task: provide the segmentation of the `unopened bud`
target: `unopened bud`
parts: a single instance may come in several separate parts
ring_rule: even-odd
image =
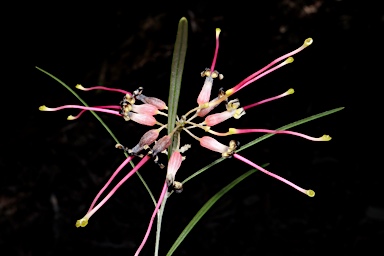
[[[127,118],[128,120],[132,120],[140,124],[144,125],[151,126],[155,125],[157,121],[156,120],[153,116],[144,114],[138,114],[131,112],[129,112],[127,116],[124,116],[124,118],[127,122]]]
[[[144,103],[150,104],[154,106],[158,109],[161,110],[168,109],[164,101],[161,100],[157,98],[153,97],[148,97],[142,94],[140,94],[136,96],[136,98]]]
[[[201,146],[216,152],[223,153],[227,152],[227,151],[229,147],[219,142],[215,139],[209,136],[202,136],[204,137],[200,138],[200,144]]]
[[[133,154],[137,154],[142,150],[154,143],[157,138],[158,138],[159,134],[159,133],[158,129],[152,129],[148,131],[141,137],[141,138],[138,144],[130,150],[130,153]]]
[[[153,147],[151,152],[153,156],[155,156],[159,153],[168,148],[171,144],[171,137],[167,135],[166,135],[159,139]]]
[[[183,158],[179,151],[174,151],[171,156],[168,163],[166,181],[168,186],[170,186],[174,184],[175,176],[177,172],[180,167]]]

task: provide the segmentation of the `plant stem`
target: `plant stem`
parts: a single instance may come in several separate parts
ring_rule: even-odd
[[[167,199],[169,195],[168,191],[162,202],[162,204],[158,212],[158,216],[156,236],[155,249],[155,256],[158,256],[160,240],[160,234],[161,230],[162,218],[164,211]]]

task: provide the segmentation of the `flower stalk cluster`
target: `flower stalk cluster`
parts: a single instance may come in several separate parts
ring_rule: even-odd
[[[159,135],[166,126],[155,119],[157,115],[167,116],[166,110],[168,109],[165,102],[155,97],[144,96],[142,86],[131,93],[122,89],[111,88],[100,86],[86,88],[78,84],[76,88],[83,91],[101,90],[124,94],[120,104],[89,107],[77,105],[66,105],[54,108],[42,106],[38,109],[42,111],[59,111],[67,109],[76,109],[81,110],[77,115],[69,115],[68,120],[77,120],[88,111],[96,111],[121,117],[124,121],[132,121],[145,126],[159,126],[149,130],[142,136],[137,144],[130,148],[117,143],[116,148],[121,149],[129,155],[120,165],[97,194],[84,217],[76,222],[76,227],[85,227],[90,219],[133,174],[152,159],[163,169],[164,165],[160,163],[159,155],[165,152],[172,142],[172,138],[177,138],[177,146],[168,160],[164,184],[149,223],[147,231],[135,255],[138,255],[146,242],[154,220],[163,200],[167,195],[168,190],[173,190],[180,193],[183,188],[181,183],[176,180],[176,175],[186,157],[182,155],[191,145],[180,147],[181,134],[185,133],[198,140],[201,147],[221,154],[222,158],[233,158],[257,169],[265,174],[274,178],[311,197],[316,193],[312,190],[302,188],[284,178],[270,172],[240,155],[236,151],[240,145],[237,141],[231,140],[228,146],[218,141],[213,136],[221,137],[249,133],[266,133],[291,135],[312,141],[328,141],[332,138],[327,135],[315,137],[292,131],[255,128],[231,128],[226,132],[218,132],[211,128],[231,118],[239,119],[254,107],[285,97],[294,93],[292,88],[279,95],[241,107],[239,98],[230,99],[235,93],[268,74],[284,66],[293,62],[293,56],[312,44],[313,40],[309,38],[305,40],[302,46],[274,60],[263,68],[252,74],[228,90],[219,89],[217,96],[212,98],[213,82],[216,77],[221,80],[225,77],[215,69],[218,55],[220,29],[216,29],[216,46],[211,66],[202,72],[201,76],[205,78],[203,86],[196,100],[198,105],[193,108],[185,114],[177,118],[175,127],[162,136]],[[139,159],[136,166],[127,174],[102,198],[102,196],[122,169],[130,162]],[[209,114],[221,104],[225,106],[225,111]],[[195,134],[194,130],[202,130],[211,136],[199,136]],[[194,119],[203,119],[198,122]]]

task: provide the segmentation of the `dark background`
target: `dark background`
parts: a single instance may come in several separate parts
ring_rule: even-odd
[[[145,94],[167,100],[172,52],[179,19],[184,16],[189,20],[189,36],[179,113],[183,113],[196,106],[196,98],[204,82],[199,73],[211,64],[215,43],[215,27],[222,28],[217,68],[226,78],[214,83],[214,91],[221,87],[228,89],[275,58],[300,46],[307,37],[314,38],[314,44],[295,56],[295,62],[263,78],[237,94],[243,106],[281,93],[292,87],[297,91],[294,95],[250,110],[241,119],[218,126],[217,131],[226,131],[228,127],[273,129],[311,115],[342,106],[346,107],[343,111],[292,129],[314,136],[329,134],[334,138],[329,142],[311,142],[292,136],[276,136],[239,153],[259,164],[270,163],[267,169],[317,193],[314,198],[309,198],[286,185],[261,173],[252,175],[219,200],[201,220],[176,251],[174,255],[313,255],[332,252],[346,255],[353,252],[366,254],[379,249],[379,242],[384,241],[384,204],[380,193],[382,184],[380,154],[373,147],[380,147],[378,127],[373,120],[380,120],[380,88],[382,84],[383,34],[384,13],[382,8],[360,1],[310,1],[277,0],[249,3],[236,2],[229,5],[200,1],[182,5],[139,3],[120,5],[105,3],[101,5],[78,6],[65,4],[17,6],[4,9],[6,20],[4,28],[2,106],[3,110],[0,165],[0,250],[2,255],[132,255],[140,244],[153,210],[153,203],[139,180],[135,175],[92,217],[86,228],[75,229],[75,221],[83,216],[97,192],[125,157],[114,146],[114,141],[91,114],[87,114],[77,121],[67,121],[65,117],[78,111],[38,112],[39,105],[56,106],[79,103],[77,99],[58,83],[33,67],[38,66],[55,75],[73,88],[78,83],[88,86],[103,85],[132,91],[142,85],[145,89]],[[163,221],[160,255],[165,255],[179,234],[204,203],[227,184],[251,168],[234,159],[229,159],[188,182],[182,195],[174,195],[168,200]],[[202,148],[185,134],[181,143],[193,143],[177,176],[180,181],[220,156]],[[133,147],[148,128],[113,116],[101,115],[123,145]],[[149,161],[140,171],[157,198],[163,182],[165,172]],[[105,92],[79,92],[90,105],[117,104],[121,98],[120,94]],[[153,255],[155,228],[141,254]],[[260,135],[254,134],[234,137],[244,144]],[[231,138],[224,137],[219,140],[226,144]],[[160,122],[166,122],[165,118],[159,117]]]

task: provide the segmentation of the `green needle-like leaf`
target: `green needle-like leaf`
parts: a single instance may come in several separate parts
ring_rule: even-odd
[[[181,233],[172,246],[168,252],[167,255],[168,256],[172,255],[173,253],[189,233],[203,216],[218,200],[235,186],[243,180],[249,176],[257,171],[256,169],[253,169],[243,174],[234,180],[222,189],[217,193],[203,205],[203,206],[192,219],[189,223]]]
[[[188,20],[184,17],[179,20],[177,35],[174,49],[172,63],[170,81],[169,95],[168,102],[168,123],[167,127],[168,129],[168,133],[174,129],[175,125],[178,106],[181,85],[182,77],[184,66],[187,47],[188,33]],[[172,140],[174,141],[172,145],[168,151],[170,156],[177,141],[178,140]]]

